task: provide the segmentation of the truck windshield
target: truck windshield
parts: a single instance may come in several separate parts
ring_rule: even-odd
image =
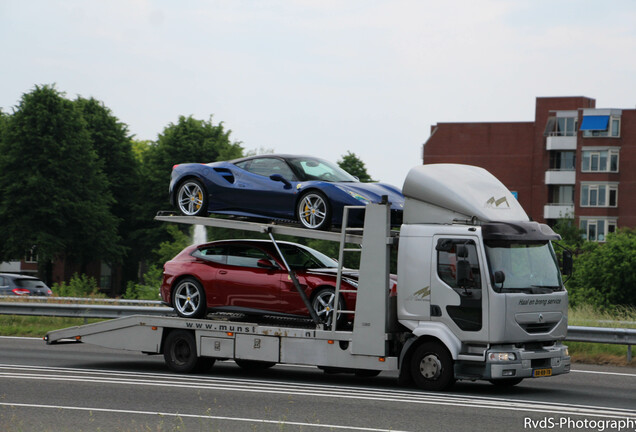
[[[561,279],[555,254],[550,242],[531,242],[525,243],[521,242],[491,241],[486,243],[486,252],[491,276],[498,271],[503,272],[505,278],[503,282],[492,284],[496,292],[523,292],[539,294],[563,290]]]

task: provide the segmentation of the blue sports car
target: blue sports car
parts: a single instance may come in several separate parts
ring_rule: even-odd
[[[172,204],[177,207],[182,214],[190,216],[206,216],[210,213],[270,219],[278,219],[299,221],[304,227],[312,229],[328,229],[331,225],[342,225],[343,207],[347,205],[364,205],[374,202],[379,202],[384,194],[392,204],[392,222],[400,224],[404,198],[398,187],[380,183],[362,183],[335,164],[321,159],[305,156],[267,154],[226,161],[205,164],[193,163],[180,164],[173,167],[170,186],[170,196]],[[349,226],[360,225],[363,219],[363,212],[350,214]]]

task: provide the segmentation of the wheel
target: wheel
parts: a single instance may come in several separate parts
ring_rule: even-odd
[[[502,379],[490,380],[491,383],[496,386],[501,388],[510,387],[514,386],[522,382],[523,378],[506,378]]]
[[[323,194],[317,191],[313,191],[305,194],[298,200],[297,213],[299,222],[305,227],[311,229],[328,229],[330,222],[330,213],[329,202]]]
[[[207,194],[202,183],[195,179],[188,179],[179,186],[177,194],[177,205],[179,210],[183,215],[190,216],[207,216],[208,204]]]
[[[267,369],[272,367],[277,363],[273,362],[241,359],[235,359],[236,364],[243,369],[250,370],[262,370]]]
[[[170,370],[181,373],[200,372],[204,371],[212,367],[215,359],[211,358],[201,358],[197,357],[196,343],[194,335],[191,331],[176,330],[169,333],[164,342],[164,359]]]
[[[411,357],[410,364],[412,378],[417,386],[423,390],[434,391],[439,391],[449,389],[454,383],[453,359],[447,349],[438,342],[426,342],[416,348]]]
[[[200,318],[206,316],[206,299],[204,289],[198,281],[192,278],[187,278],[180,281],[173,290],[173,305],[178,315],[185,318]]]
[[[332,288],[322,288],[313,297],[311,305],[318,316],[327,327],[330,328],[333,322],[335,294],[335,290]],[[344,314],[339,313],[337,325],[339,326],[343,325],[346,318]],[[345,306],[343,297],[340,296],[339,305],[339,309],[343,310]]]

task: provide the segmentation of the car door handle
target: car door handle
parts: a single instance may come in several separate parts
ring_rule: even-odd
[[[227,274],[227,271],[225,270],[219,270],[219,274],[223,274],[223,275]]]

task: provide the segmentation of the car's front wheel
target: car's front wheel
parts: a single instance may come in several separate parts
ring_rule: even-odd
[[[207,216],[208,204],[207,194],[205,188],[201,182],[195,179],[188,179],[179,186],[177,193],[177,207],[182,214],[188,216]]]
[[[186,278],[178,282],[173,292],[173,305],[178,315],[185,318],[200,318],[205,316],[207,307],[205,293],[201,284],[196,280],[192,278]]]
[[[313,229],[328,229],[331,221],[330,206],[328,201],[324,194],[317,191],[311,191],[302,196],[298,201],[297,212],[298,221],[306,228]]]

